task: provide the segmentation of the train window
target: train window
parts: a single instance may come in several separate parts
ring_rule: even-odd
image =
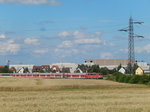
[[[61,76],[59,75],[54,75],[57,76]]]
[[[90,74],[87,75],[97,75],[92,73]]]

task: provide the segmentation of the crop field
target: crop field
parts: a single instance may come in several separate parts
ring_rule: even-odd
[[[150,112],[150,88],[144,85],[140,85],[126,84],[120,83],[104,80],[96,80],[88,79],[90,80],[74,79],[50,79],[18,78],[12,78],[8,77],[4,78],[0,77],[0,112]]]

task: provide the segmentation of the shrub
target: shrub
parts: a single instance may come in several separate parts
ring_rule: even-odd
[[[140,75],[125,75],[121,73],[115,72],[117,73],[115,73],[111,76],[107,77],[107,80],[111,80],[119,82],[129,83],[134,84],[145,84],[150,85],[150,76],[146,75],[138,76]]]
[[[134,75],[130,78],[129,83],[135,84],[138,84],[140,80],[140,76],[136,75]]]
[[[129,79],[130,80],[132,76],[130,75],[126,75],[125,79],[124,80],[125,83],[129,83]]]

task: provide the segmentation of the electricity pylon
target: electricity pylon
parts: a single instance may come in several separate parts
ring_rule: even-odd
[[[130,17],[129,20],[129,26],[126,28],[119,30],[120,31],[128,32],[128,58],[130,66],[130,73],[133,74],[134,73],[133,68],[135,61],[134,44],[134,38],[136,37],[141,38],[145,38],[143,36],[135,35],[134,32],[134,24],[142,24],[145,22],[137,22],[133,21],[132,17]]]

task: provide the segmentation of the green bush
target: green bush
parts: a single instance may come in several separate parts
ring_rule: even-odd
[[[125,80],[124,78],[124,83],[129,83],[129,79],[130,80],[132,76],[130,75],[126,75]]]
[[[111,80],[119,82],[127,83],[136,84],[145,84],[150,85],[150,76],[146,75],[138,76],[140,75],[125,75],[121,73],[115,72],[117,73],[115,73],[111,76],[107,77],[107,80]]]
[[[136,75],[134,75],[129,79],[129,83],[136,84],[138,84],[140,80],[140,76]]]

